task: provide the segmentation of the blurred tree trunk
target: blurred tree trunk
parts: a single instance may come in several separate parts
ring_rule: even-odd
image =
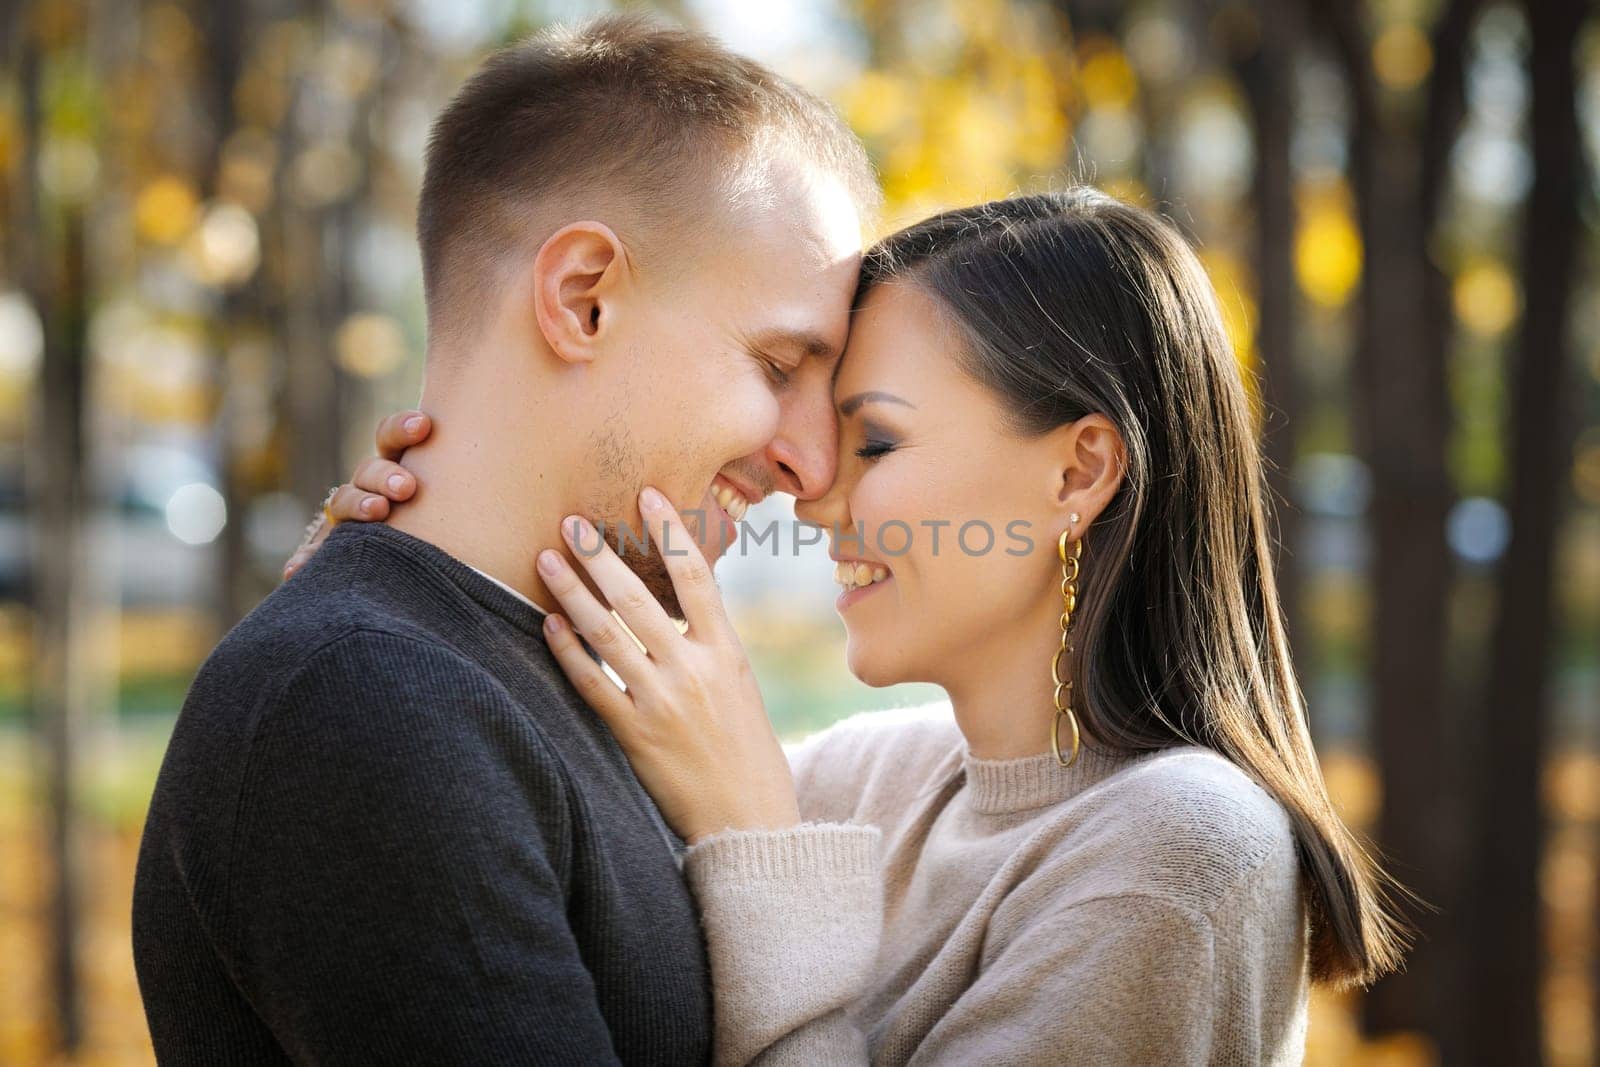
[[[339,484],[345,477],[339,462],[340,384],[333,360],[328,295],[325,290],[329,253],[325,211],[289,207],[284,213],[286,344],[285,417],[290,450],[291,492],[315,509],[330,486]]]
[[[1534,1065],[1543,1059],[1539,1005],[1545,928],[1538,883],[1545,830],[1540,775],[1551,712],[1549,684],[1555,631],[1554,556],[1578,419],[1572,400],[1580,394],[1567,326],[1573,299],[1580,234],[1580,191],[1583,168],[1574,49],[1586,11],[1585,0],[1524,0],[1531,33],[1531,141],[1534,175],[1523,222],[1521,274],[1526,301],[1514,360],[1509,368],[1511,401],[1509,510],[1512,535],[1497,575],[1498,598],[1473,782],[1477,782],[1474,867],[1467,881],[1477,901],[1473,912],[1474,950],[1466,1009],[1473,1063]]]
[[[334,201],[307,198],[294,189],[289,166],[282,168],[277,200],[281,205],[285,358],[284,417],[289,445],[290,488],[296,497],[316,507],[329,488],[348,477],[341,459],[341,439],[346,387],[335,358],[334,337],[345,312],[348,293],[344,270],[349,234],[338,210],[351,194],[349,189]],[[285,145],[285,159],[291,162],[298,153],[314,150],[314,131],[304,128],[317,107],[317,94],[324,91],[307,75],[297,79]],[[329,33],[336,23],[330,14],[323,27]],[[352,136],[365,136],[352,127]]]
[[[1454,333],[1448,281],[1428,254],[1441,209],[1448,158],[1464,115],[1463,74],[1468,35],[1481,0],[1451,0],[1436,20],[1432,36],[1434,67],[1422,109],[1383,94],[1373,70],[1364,4],[1310,5],[1312,15],[1326,21],[1351,99],[1351,164],[1364,252],[1354,373],[1356,441],[1372,477],[1371,723],[1383,798],[1377,837],[1394,873],[1439,912],[1413,915],[1421,933],[1404,971],[1378,982],[1363,1002],[1367,1027],[1373,1031],[1420,1030],[1435,1042],[1443,1062],[1459,1062],[1464,1053],[1459,970],[1465,961],[1459,880],[1463,844],[1459,802],[1462,722],[1452,717],[1446,662],[1452,566],[1445,525],[1455,497],[1445,455],[1452,420],[1446,373]]]
[[[373,173],[379,150],[372,133],[377,127],[379,101],[385,94],[381,72],[355,94],[352,104],[354,116],[349,140],[358,160],[359,176],[343,196],[330,206],[329,221],[334,244],[329,251],[331,275],[327,289],[327,336],[336,340],[339,331],[359,308],[362,296],[356,283],[359,270],[357,251],[363,225],[364,207],[374,195]],[[377,423],[370,406],[373,389],[369,377],[347,370],[334,350],[328,369],[334,383],[332,400],[336,412],[335,437],[325,459],[336,468],[332,483],[342,482],[349,476],[344,457],[345,438],[341,431],[350,425],[365,429]],[[340,15],[340,31],[370,49],[380,70],[384,65],[384,55],[392,40],[389,30],[373,19],[356,20],[347,13]],[[357,454],[362,456],[372,451],[370,440],[364,440]]]
[[[239,78],[249,5],[245,0],[225,3],[196,3],[193,18],[205,42],[204,89],[203,98],[209,124],[206,156],[202,161],[198,183],[203,201],[211,202],[218,194],[224,146],[235,125],[234,96]],[[225,501],[226,521],[219,538],[216,610],[218,632],[231,628],[243,615],[254,598],[246,586],[249,569],[246,535],[247,499],[238,477],[233,412],[225,400],[219,405],[215,429],[219,490]],[[239,294],[231,291],[222,293],[220,310],[210,326],[210,343],[216,354],[217,394],[226,399],[229,389],[230,347],[239,331],[243,311]]]
[[[84,221],[81,204],[66,203],[48,218],[36,179],[44,124],[41,96],[43,55],[27,20],[34,10],[11,11],[25,23],[12,39],[17,49],[23,144],[18,219],[19,273],[43,324],[44,352],[29,430],[27,485],[31,522],[33,637],[32,717],[44,740],[48,851],[54,881],[49,894],[49,939],[56,1034],[61,1050],[71,1055],[83,1040],[81,992],[77,956],[82,873],[73,788],[80,728],[87,704],[82,586],[85,449],[84,417],[87,380],[87,306]]]
[[[1255,274],[1258,306],[1257,345],[1261,363],[1261,430],[1278,535],[1276,569],[1278,588],[1292,649],[1300,666],[1306,662],[1307,630],[1303,623],[1303,568],[1296,550],[1301,542],[1301,521],[1295,497],[1294,472],[1304,402],[1296,367],[1296,289],[1293,256],[1295,229],[1294,181],[1290,153],[1294,120],[1293,66],[1300,34],[1294,9],[1276,0],[1258,0],[1256,8],[1257,32],[1253,47],[1233,60],[1234,71],[1244,89],[1254,132],[1255,163],[1253,189],[1255,220],[1253,270]],[[1302,684],[1309,675],[1299,668]]]

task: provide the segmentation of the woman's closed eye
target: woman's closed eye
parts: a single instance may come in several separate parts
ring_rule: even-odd
[[[858,458],[869,461],[882,457],[895,449],[896,442],[880,439],[868,438],[863,445],[856,449],[855,454]]]

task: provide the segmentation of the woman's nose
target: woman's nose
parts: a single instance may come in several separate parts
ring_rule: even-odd
[[[797,497],[795,503],[795,515],[800,521],[823,527],[847,528],[850,524],[847,488],[842,477],[836,477],[825,493],[809,499]],[[844,468],[841,462],[839,469],[842,475]]]

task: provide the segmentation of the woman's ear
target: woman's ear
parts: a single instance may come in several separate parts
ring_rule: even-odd
[[[558,358],[572,363],[593,361],[607,337],[619,303],[619,297],[630,276],[626,249],[613,231],[601,222],[581,221],[562,228],[546,240],[534,258],[534,310],[539,330]]]
[[[1084,526],[1091,524],[1110,502],[1121,485],[1127,469],[1126,446],[1112,421],[1103,414],[1091,413],[1068,425],[1058,428],[1052,436],[1058,436],[1056,455],[1060,458],[1059,473],[1055,490],[1055,502],[1061,513],[1077,512]]]

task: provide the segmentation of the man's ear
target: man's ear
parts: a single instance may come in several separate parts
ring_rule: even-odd
[[[534,260],[534,310],[540,331],[558,357],[569,362],[586,362],[595,358],[600,343],[606,338],[620,295],[630,276],[626,249],[612,229],[600,222],[582,221],[563,227],[545,241]]]

